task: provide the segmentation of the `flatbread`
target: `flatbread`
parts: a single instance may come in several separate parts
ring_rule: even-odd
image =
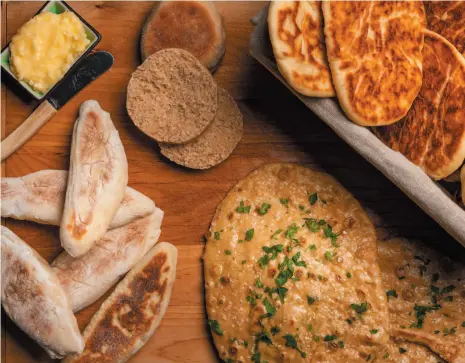
[[[1,216],[22,220],[28,220],[43,224],[60,225],[62,218],[67,182],[68,172],[64,170],[43,170],[21,177],[7,177],[1,178]],[[109,225],[109,229],[117,228],[125,225],[139,218],[146,216],[155,211],[156,208],[154,202],[146,196],[132,188],[127,187],[122,201]]]
[[[465,205],[465,165],[464,165],[461,170],[461,185],[462,199],[462,203],[464,203]]]
[[[388,341],[388,313],[377,260],[375,231],[372,223],[357,201],[332,177],[295,164],[268,164],[257,169],[235,186],[218,207],[210,227],[204,258],[204,269],[207,313],[215,344],[222,359],[239,361],[336,362],[365,362],[372,353]]]
[[[212,123],[203,134],[196,139],[188,143],[179,145],[160,143],[161,153],[168,158],[178,164],[195,169],[208,169],[224,161],[232,152],[242,137],[243,131],[243,117],[237,105],[232,97],[223,89],[219,89],[219,106],[218,111]]]
[[[375,126],[392,124],[405,116],[419,92],[422,84],[422,64],[423,32],[426,22],[422,1],[362,1],[358,2],[326,1],[322,5],[324,18],[327,53],[333,81],[341,107],[352,121],[363,126]]]
[[[395,239],[379,243],[378,252],[384,287],[389,299],[389,307],[392,335],[425,345],[451,363],[465,362],[465,266],[453,261],[437,252],[427,248],[423,244],[402,239]]]
[[[458,51],[465,55],[465,1],[425,1],[425,6],[427,21],[427,28],[441,35],[449,41],[456,47]]]
[[[111,119],[110,114],[102,109],[97,101],[89,100],[81,105],[78,118],[75,123],[72,140],[69,171],[63,213],[60,228],[60,238],[62,247],[73,257],[81,256],[91,249],[95,242],[101,238],[107,230],[124,197],[128,181],[128,165],[125,151],[118,132]]]
[[[179,48],[190,52],[207,68],[212,72],[216,69],[224,55],[226,47],[226,33],[223,19],[213,2],[209,1],[158,1],[154,6],[152,11],[147,20],[141,35],[141,56],[143,62],[148,56],[166,48]]]
[[[404,154],[409,160],[418,165],[431,177],[438,180],[448,176],[458,169],[462,164],[465,158],[465,59],[446,39],[431,31],[425,31],[425,45],[423,51],[423,84],[419,96],[404,119],[393,125],[373,129],[374,133],[391,148]]]
[[[336,95],[332,82],[326,53],[323,29],[323,18],[320,1],[271,1],[268,13],[268,23],[269,33],[278,68],[280,72],[292,88],[303,95],[318,97],[332,97]]]
[[[148,57],[140,67],[133,73],[128,85],[126,106],[130,117],[136,126],[147,135],[157,141],[176,144],[186,143],[197,137],[211,124],[218,109],[217,87],[211,75],[191,53],[181,49],[164,49]]]
[[[373,361],[387,363],[391,362],[394,363],[447,363],[442,358],[423,345],[418,344],[391,337],[390,341],[385,349],[383,350],[377,355],[378,359]]]
[[[85,348],[81,355],[69,355],[62,363],[122,363],[127,361],[143,347],[153,334],[159,325],[165,313],[169,303],[172,288],[176,278],[177,248],[167,242],[161,242],[151,249],[135,268],[129,272],[95,314],[83,333],[85,341]]]

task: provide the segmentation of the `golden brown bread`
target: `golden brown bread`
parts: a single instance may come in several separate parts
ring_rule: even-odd
[[[425,44],[423,52],[423,84],[419,96],[404,119],[393,125],[382,127],[373,128],[374,133],[391,148],[404,154],[409,160],[423,168],[428,175],[437,180],[447,177],[461,166],[465,158],[465,59],[450,42],[436,33],[429,31],[425,31]]]

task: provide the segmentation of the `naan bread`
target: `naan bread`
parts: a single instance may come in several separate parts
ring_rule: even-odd
[[[271,1],[268,13],[268,23],[269,33],[278,68],[280,72],[292,88],[303,95],[319,97],[332,97],[336,95],[332,82],[326,53],[323,29],[323,19],[320,1]]]
[[[1,216],[22,220],[28,220],[43,224],[60,225],[62,218],[68,176],[68,172],[63,170],[43,170],[20,177],[5,177],[1,179]],[[154,202],[149,198],[132,188],[127,187],[122,201],[109,225],[109,229],[120,227],[140,218],[150,214],[156,210]]]
[[[426,247],[418,242],[412,242],[402,239],[396,239],[378,243],[379,262],[382,273],[383,285],[388,298],[392,335],[425,345],[451,363],[465,362],[465,269],[463,264],[455,263],[441,254]]]
[[[439,356],[423,345],[417,344],[392,337],[385,350],[381,351],[381,353],[377,355],[378,360],[373,359],[372,362],[393,363],[448,363]]]
[[[422,63],[423,31],[426,22],[423,3],[418,1],[326,1],[322,3],[327,53],[334,85],[340,105],[352,121],[362,126],[375,126],[392,124],[405,116],[419,92],[422,84]]]
[[[388,313],[377,260],[375,231],[372,223],[357,201],[332,177],[295,164],[269,164],[259,168],[237,184],[220,204],[212,221],[204,255],[204,268],[207,312],[213,337],[221,358],[226,361],[259,362],[363,362],[388,341]]]
[[[1,296],[3,308],[10,318],[26,333],[46,350],[51,358],[60,358],[71,353],[81,353],[84,347],[84,341],[79,331],[76,319],[73,314],[67,297],[57,277],[48,264],[40,255],[6,227],[1,226]]]
[[[83,353],[77,356],[68,356],[62,363],[110,363],[122,363],[127,361],[143,347],[153,334],[159,325],[165,313],[169,303],[171,291],[175,280],[177,259],[177,249],[169,243],[161,242],[154,247],[141,261],[118,285],[114,291],[102,305],[83,332],[86,345]]]
[[[128,181],[128,165],[124,149],[118,133],[108,113],[104,111],[96,101],[86,101],[81,105],[79,117],[76,122],[74,127],[71,150],[70,167],[62,220],[60,228],[60,237],[63,248],[74,257],[81,256],[91,249],[94,243],[102,237],[107,230],[118,208],[123,200]]]
[[[451,43],[436,33],[429,31],[425,31],[425,45],[423,51],[423,84],[419,96],[404,119],[393,125],[373,129],[374,133],[391,148],[404,154],[409,160],[418,165],[431,177],[438,180],[448,176],[458,169],[464,161],[465,157],[465,59]]]
[[[441,35],[454,45],[458,50],[460,52],[465,55],[465,1],[424,1],[427,21],[427,28]]]
[[[65,252],[59,255],[51,265],[58,277],[69,299],[74,312],[81,310],[93,303],[105,293],[126,273],[133,268],[156,243],[159,238],[163,212],[158,209],[154,213],[144,218],[139,219],[122,227],[107,232],[93,247],[89,252],[82,256],[74,258]]]

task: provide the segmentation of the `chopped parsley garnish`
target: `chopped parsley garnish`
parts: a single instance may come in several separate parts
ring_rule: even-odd
[[[465,321],[463,321],[461,325],[461,326],[465,328]]]
[[[278,287],[270,290],[269,294],[270,294],[271,297],[273,293],[276,293],[279,297],[281,302],[283,303],[284,301],[284,299],[288,291],[288,289],[284,287]]]
[[[341,339],[338,343],[338,345],[340,348],[344,348],[344,343]]]
[[[208,323],[208,324],[213,332],[220,336],[222,336],[224,333],[223,328],[222,330],[217,320],[210,320],[209,318]]]
[[[253,228],[248,230],[247,229],[245,236],[245,240],[247,241],[251,241],[254,235],[254,230]]]
[[[313,330],[313,328],[312,324],[308,324],[307,327],[308,331],[312,332]]]
[[[326,251],[324,255],[326,259],[326,260],[331,261],[333,260],[333,256],[331,252],[330,251]]]
[[[222,276],[221,276],[219,280],[220,280],[221,283],[225,283],[226,282],[226,278]]]
[[[316,192],[312,194],[308,194],[308,198],[310,205],[314,206],[313,205],[318,201],[318,195]]]
[[[370,333],[373,335],[378,333],[380,331],[377,329],[373,329],[369,331],[371,332]]]
[[[428,306],[423,306],[415,305],[414,308],[415,313],[416,311],[417,322],[416,327],[418,328],[422,328],[426,314],[427,313],[441,308],[441,305],[435,304],[436,305]]]
[[[316,335],[315,335],[313,339],[317,344],[320,340],[320,337]]]
[[[274,307],[266,297],[263,301],[263,303],[265,307],[267,312],[266,317],[271,317],[276,314],[276,309]]]
[[[299,205],[298,207],[302,212],[305,208],[305,206],[301,205]]]
[[[293,275],[293,271],[289,270],[291,269],[287,269],[285,270],[280,272],[275,280],[276,284],[280,287],[284,285]]]
[[[317,248],[315,244],[314,244],[310,246],[310,250],[314,251],[318,249]]]
[[[270,238],[273,239],[275,239],[276,236],[282,232],[282,229],[279,229],[273,233]]]
[[[252,362],[255,363],[261,363],[260,358],[261,360],[260,355],[260,354],[261,353],[257,352],[255,353],[251,356],[251,358]]]
[[[255,282],[255,286],[257,286],[259,288],[263,288],[264,286],[262,282],[261,282],[259,278],[257,278]]]
[[[435,330],[434,333],[434,334],[438,334],[441,332],[439,330]]]
[[[389,302],[389,299],[391,296],[397,298],[398,298],[398,292],[397,294],[396,290],[389,290],[387,291],[386,292],[387,299]]]
[[[262,248],[263,250],[266,254],[259,259],[258,263],[262,269],[268,264],[270,260],[275,260],[277,256],[278,253],[283,252],[283,245],[279,244],[278,245],[274,245],[269,247],[267,246],[263,246]]]
[[[335,335],[327,335],[324,337],[324,341],[326,342],[330,342],[337,339],[337,336]]]
[[[400,349],[399,347],[399,351],[402,355],[403,354],[407,352],[407,350],[401,347]]]
[[[352,274],[349,272],[347,272],[346,275],[347,278],[352,278]]]
[[[265,266],[268,265],[268,264],[270,260],[270,256],[269,255],[265,255],[261,257],[258,261],[259,266],[260,266],[263,270]]]
[[[384,354],[383,359],[387,359],[389,357],[389,353],[388,352]]]
[[[224,253],[227,255],[231,255],[232,252],[230,250],[226,249],[225,251],[224,249]]]
[[[366,312],[367,310],[367,302],[364,302],[360,304],[352,304],[349,306],[359,314],[362,314]]]
[[[264,215],[267,214],[268,211],[271,207],[271,205],[267,203],[262,203],[261,207],[259,208],[258,212],[260,215]]]
[[[242,264],[246,264],[246,260],[242,260],[241,263]]]
[[[299,262],[300,254],[301,256],[300,252],[297,252],[292,258],[293,263],[294,261],[295,266],[304,267],[308,266],[307,265],[306,262],[301,260]]]
[[[316,298],[309,295],[307,298],[307,301],[309,305],[311,305],[315,303],[317,299]]]
[[[306,353],[302,352],[298,347],[297,342],[294,336],[290,334],[288,334],[283,336],[284,340],[285,338],[285,346],[288,347],[292,348],[296,350],[300,353],[302,358],[304,358],[306,357]]]
[[[283,204],[287,209],[288,207],[288,205],[289,199],[285,198],[280,198],[280,203]]]
[[[295,234],[298,230],[298,228],[294,222],[292,225],[288,226],[288,228],[285,233],[285,237],[286,237],[292,240]]]
[[[261,331],[263,332],[258,333],[256,337],[256,344],[260,343],[258,342],[263,342],[267,344],[268,345],[272,345],[272,342],[270,337],[266,331]]]
[[[220,240],[221,236],[220,232],[219,231],[215,231],[214,234],[214,239],[216,240]]]
[[[271,334],[274,336],[280,333],[280,328],[276,326],[273,326],[271,329]]]
[[[371,358],[371,354],[368,354],[367,358],[366,359],[367,363]]]
[[[241,213],[250,213],[251,206],[246,206],[244,205],[244,201],[241,201],[239,207],[236,208],[236,212]]]
[[[246,300],[250,303],[252,307],[255,307],[256,305],[256,298],[254,296],[248,295],[246,298]]]
[[[443,336],[446,336],[450,334],[455,334],[456,332],[457,327],[453,327],[449,329],[448,328],[444,328],[443,331]]]
[[[338,234],[333,232],[332,227],[332,226],[328,224],[324,226],[324,235],[331,240],[331,244],[335,247],[339,247],[338,243],[337,245],[337,240]]]
[[[316,219],[310,218],[305,218],[305,224],[308,229],[312,232],[315,233],[323,229],[324,236],[332,241],[331,242],[331,243],[333,247],[338,247],[340,246],[337,244],[337,240],[338,234],[334,232],[333,233],[332,226],[328,224],[325,220],[322,219],[318,221]]]

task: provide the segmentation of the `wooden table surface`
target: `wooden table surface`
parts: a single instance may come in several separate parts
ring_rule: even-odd
[[[264,163],[281,161],[301,163],[324,170],[333,175],[359,200],[369,213],[381,235],[392,234],[423,239],[427,244],[436,244],[450,255],[463,254],[463,249],[386,178],[345,144],[321,121],[297,100],[248,54],[249,35],[252,29],[249,19],[264,6],[264,2],[220,2],[216,5],[225,18],[227,33],[226,55],[215,76],[217,83],[231,93],[237,101],[244,116],[244,137],[227,161],[208,171],[194,171],[179,167],[162,157],[156,144],[138,131],[128,117],[125,109],[126,87],[132,73],[139,64],[138,41],[145,17],[154,3],[140,2],[69,2],[73,7],[102,34],[102,40],[96,49],[110,51],[116,58],[112,69],[66,104],[50,122],[22,148],[2,164],[2,175],[14,177],[45,169],[68,169],[72,128],[81,102],[95,98],[110,113],[124,143],[129,165],[129,185],[152,198],[165,213],[160,241],[169,241],[176,245],[179,251],[177,278],[167,313],[161,325],[147,345],[130,362],[219,362],[206,325],[201,257],[203,252],[206,232],[217,205],[236,182]],[[32,362],[46,362],[51,361],[40,347],[19,330],[2,311],[2,360],[7,363]],[[60,253],[58,228],[6,219],[5,224],[33,247],[50,262]],[[9,41],[18,28],[39,9],[41,2],[2,2],[2,45]],[[2,138],[10,133],[31,113],[36,104],[29,104],[2,85]],[[103,299],[77,314],[80,329],[84,328]]]

